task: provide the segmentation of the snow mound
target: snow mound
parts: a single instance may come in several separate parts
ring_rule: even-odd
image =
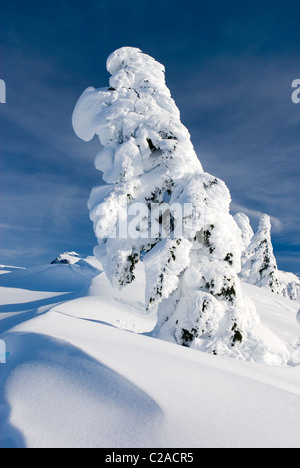
[[[13,287],[12,278],[17,282],[18,275],[12,274],[10,288],[0,287],[0,339],[4,340],[9,357],[6,364],[0,366],[0,446],[20,448],[78,448],[101,447],[111,448],[170,447],[230,447],[234,448],[261,447],[299,447],[300,389],[300,366],[294,362],[291,367],[282,368],[214,356],[149,337],[148,333],[156,322],[155,314],[146,314],[144,304],[145,274],[142,262],[137,267],[137,280],[122,292],[113,288],[102,271],[92,279],[87,269],[81,272],[86,275],[86,288],[80,293],[68,295],[35,291],[37,275],[28,275],[28,289],[19,290]],[[243,284],[244,291],[255,303],[263,325],[280,337],[288,348],[298,354],[299,328],[296,321],[298,307],[296,303],[250,284]],[[69,281],[68,270],[77,266],[53,265],[52,269],[60,274],[62,289],[67,290]],[[37,309],[26,312],[30,298]],[[90,263],[97,261],[89,258]]]
[[[17,353],[11,357],[10,366],[16,367],[15,372],[6,376],[8,402],[11,407],[10,424],[24,431],[25,439],[19,434],[19,444],[37,448],[48,447],[62,448],[75,447],[112,447],[114,439],[122,441],[121,446],[126,447],[136,440],[139,447],[145,446],[150,438],[155,440],[152,434],[157,433],[163,418],[162,411],[154,400],[144,391],[117,372],[67,342],[40,334],[25,333],[8,335],[7,342],[9,347],[16,345],[25,353],[20,366],[18,362],[21,356]],[[0,447],[12,446],[16,437],[9,427],[1,432]],[[35,382],[34,388],[31,382]]]
[[[12,266],[0,265],[0,275],[6,274],[17,271],[24,270],[25,268],[18,267]]]

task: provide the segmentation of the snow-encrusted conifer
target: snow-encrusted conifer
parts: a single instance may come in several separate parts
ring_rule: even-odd
[[[292,300],[296,301],[300,301],[300,282],[298,279],[295,281],[289,282],[286,287],[286,293],[285,295],[289,297]]]
[[[260,244],[259,239],[263,236],[264,228],[259,227],[257,235],[255,237],[248,216],[243,213],[237,213],[234,218],[241,232],[244,249],[242,253],[242,271],[240,275],[242,280],[261,287],[269,287],[274,292],[295,301],[300,300],[300,281],[298,277],[292,273],[288,273],[278,270],[276,259],[274,255],[271,240],[271,227],[269,224],[270,218],[261,222],[266,227],[265,231],[267,234],[266,238],[262,238],[261,248],[257,248]],[[262,263],[263,257],[270,258],[270,266],[272,270],[268,279],[266,272],[266,262]],[[263,267],[262,275],[257,274]],[[262,252],[265,247],[265,254]],[[271,255],[266,252],[271,252]],[[253,274],[254,270],[257,273]]]
[[[254,285],[267,288],[278,294],[282,294],[282,286],[280,281],[276,259],[274,255],[271,237],[271,221],[269,216],[265,214],[261,217],[258,230],[251,242],[246,250],[246,261],[242,267],[242,276],[245,281]]]
[[[287,361],[287,350],[277,338],[265,339],[254,305],[243,295],[239,278],[243,246],[239,229],[229,211],[231,199],[225,183],[213,176],[204,172],[192,145],[189,133],[180,120],[180,114],[165,83],[164,67],[137,48],[125,47],[116,51],[108,58],[107,68],[111,75],[109,88],[88,88],[79,99],[73,115],[73,126],[78,136],[87,141],[98,135],[104,148],[96,159],[96,168],[103,172],[103,178],[109,185],[93,188],[89,203],[90,214],[99,244],[95,251],[112,285],[122,287],[134,281],[136,265],[143,256],[146,272],[146,308],[158,312],[158,322],[154,335],[216,354],[234,356],[242,359],[263,360],[278,364]],[[120,226],[120,213],[130,212],[136,216],[139,207],[139,223],[132,227],[130,236],[116,235]],[[149,237],[149,219],[146,211],[151,208],[155,211],[151,221],[151,236]],[[182,214],[170,213],[170,206]],[[193,207],[190,211],[183,210],[185,206]]]
[[[244,265],[248,258],[247,257],[247,250],[250,244],[253,237],[254,237],[254,233],[250,223],[250,221],[249,217],[245,214],[241,212],[234,215],[234,219],[241,232],[242,237],[243,247],[241,259],[242,266]]]
[[[251,241],[254,236],[254,234],[253,230],[251,226],[249,217],[245,214],[241,212],[240,212],[235,215],[234,214],[234,219],[236,222],[240,230],[242,235],[242,239],[244,247],[244,251],[245,253],[247,249],[250,244]]]

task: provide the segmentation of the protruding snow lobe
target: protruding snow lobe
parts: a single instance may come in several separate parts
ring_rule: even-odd
[[[191,143],[189,132],[180,121],[180,114],[165,83],[164,67],[153,59],[136,48],[125,47],[116,51],[108,58],[107,68],[111,75],[109,87],[100,89],[88,88],[77,102],[73,117],[74,130],[81,139],[88,141],[97,134],[104,148],[96,158],[96,168],[103,172],[103,179],[110,185],[93,189],[89,203],[90,214],[99,246],[94,250],[112,284],[121,288],[135,281],[135,267],[143,256],[146,270],[146,307],[150,310],[158,310],[158,321],[155,334],[183,345],[221,355],[235,356],[244,359],[265,361],[278,364],[285,363],[288,357],[285,347],[272,335],[263,334],[254,305],[243,295],[238,274],[241,269],[241,256],[244,247],[239,228],[230,213],[230,194],[224,182],[204,172]],[[123,213],[130,211],[139,217],[139,223],[131,230],[138,235],[116,236]],[[152,236],[146,235],[149,229],[149,219],[142,213],[135,213],[137,204],[153,210],[157,231],[151,229]],[[192,213],[185,210],[179,219],[184,228],[178,236],[178,218],[170,213],[170,206],[183,207],[187,205],[192,207]]]
[[[190,170],[185,169],[183,173],[203,170],[193,148],[188,131],[180,122],[180,114],[165,83],[164,67],[138,49],[126,47],[112,54],[107,61],[107,67],[112,76],[110,80],[110,87],[97,90],[90,86],[83,94],[77,103],[73,116],[73,123],[74,129],[78,136],[87,142],[97,134],[103,146],[108,147],[97,158],[97,165],[102,160],[105,167],[100,169],[104,172],[103,176],[105,181],[114,183],[129,179],[134,176],[138,165],[142,174],[147,173],[164,162],[165,170],[172,166],[172,160],[178,168],[180,163]],[[109,176],[110,171],[114,172]]]

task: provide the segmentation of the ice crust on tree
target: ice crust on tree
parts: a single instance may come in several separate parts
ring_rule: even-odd
[[[94,188],[88,204],[98,243],[95,252],[113,286],[122,288],[135,280],[135,265],[143,258],[146,271],[146,306],[149,311],[158,311],[158,322],[153,335],[211,353],[281,365],[288,361],[288,352],[280,340],[261,326],[254,305],[242,292],[238,274],[241,269],[241,256],[244,246],[239,228],[229,212],[231,200],[230,194],[224,182],[203,171],[192,144],[189,133],[180,120],[180,113],[166,85],[164,66],[136,48],[124,47],[114,52],[107,60],[107,69],[111,75],[108,87],[99,89],[89,87],[80,98],[73,113],[73,127],[79,137],[87,142],[97,135],[104,148],[96,158],[96,168],[103,172],[103,179],[108,185]],[[137,203],[145,207],[155,205],[157,210],[156,227],[149,239],[149,222],[141,211],[139,225],[132,228],[131,236],[123,237],[113,235],[118,231],[120,210],[136,210]],[[182,222],[184,235],[176,235],[176,217],[170,222],[170,205],[179,209],[186,205],[193,205],[193,218],[196,222],[191,223],[191,213],[184,213]],[[169,230],[169,236],[161,235]]]

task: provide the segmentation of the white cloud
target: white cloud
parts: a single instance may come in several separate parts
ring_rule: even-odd
[[[39,256],[44,254],[47,252],[45,249],[39,248],[27,248],[17,247],[12,249],[0,248],[0,254],[1,258],[5,260],[6,258],[9,259],[14,258],[17,262],[18,258],[20,259],[26,259],[32,257],[39,257]]]
[[[251,218],[258,220],[259,220],[262,215],[266,214],[261,211],[252,209],[233,202],[231,206],[231,211],[235,214],[238,212],[242,212],[244,213]],[[283,229],[283,225],[282,221],[278,218],[273,216],[270,216],[272,224],[273,231],[276,232],[281,232]]]

